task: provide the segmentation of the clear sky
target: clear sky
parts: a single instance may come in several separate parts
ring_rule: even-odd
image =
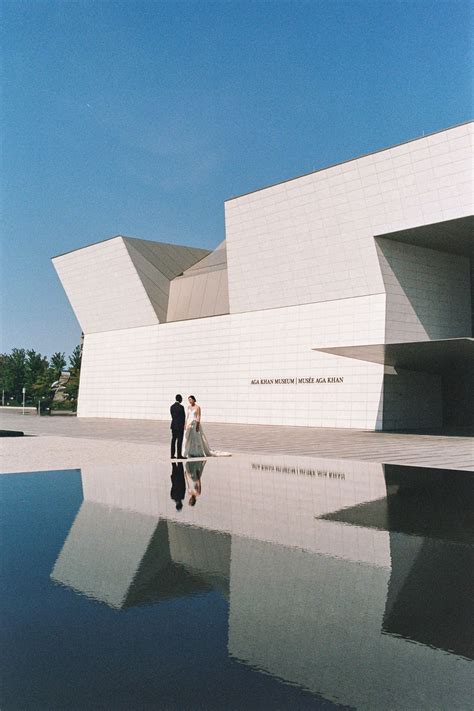
[[[81,333],[49,257],[118,234],[212,248],[224,238],[223,201],[232,196],[471,119],[473,110],[472,2],[461,0],[379,0],[247,1],[197,2],[3,1],[3,105],[1,122],[4,144],[2,179],[3,227],[1,262],[2,300],[1,352],[16,347],[31,347],[48,355],[57,350],[71,352]]]

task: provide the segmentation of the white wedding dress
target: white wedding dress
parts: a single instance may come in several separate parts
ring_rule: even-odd
[[[223,456],[231,456],[231,453],[211,450],[202,428],[202,423],[199,423],[199,430],[197,430],[197,418],[196,413],[192,408],[188,407],[187,412],[187,417],[184,441],[185,446],[184,453],[184,457],[200,457]]]
[[[184,457],[205,457],[212,456],[207,440],[203,432],[201,423],[198,432],[197,428],[197,421],[196,412],[192,409],[188,407],[187,414],[187,420],[185,434],[185,444]]]

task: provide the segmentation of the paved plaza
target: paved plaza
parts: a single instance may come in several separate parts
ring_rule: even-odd
[[[204,423],[205,431],[213,449],[227,451],[236,456],[241,453],[275,454],[379,462],[474,471],[474,439],[470,437],[377,432],[357,430]],[[168,458],[169,446],[169,422],[163,421],[80,418],[65,416],[41,417],[17,414],[1,414],[0,419],[0,430],[20,430],[31,437],[17,438],[1,438],[0,443],[0,471],[6,472],[79,467],[88,462],[110,464],[128,462],[138,465],[153,458],[162,460]]]

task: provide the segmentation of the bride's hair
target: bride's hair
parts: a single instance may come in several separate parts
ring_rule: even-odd
[[[192,399],[194,403],[196,403],[196,399],[195,396],[191,395],[190,395],[188,399]]]

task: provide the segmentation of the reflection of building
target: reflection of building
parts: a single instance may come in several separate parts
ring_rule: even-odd
[[[256,668],[355,708],[442,709],[468,709],[472,692],[471,662],[460,657],[447,655],[444,650],[448,637],[444,637],[441,649],[435,644],[437,619],[429,619],[426,614],[408,619],[415,599],[422,608],[424,602],[418,598],[431,588],[426,604],[436,603],[438,613],[442,612],[443,594],[436,586],[439,573],[436,557],[430,559],[428,567],[417,560],[418,540],[398,534],[396,546],[392,548],[392,572],[382,568],[269,544],[265,542],[233,537],[230,589],[229,652],[232,656]],[[465,604],[468,584],[466,577],[461,582],[458,575],[450,594],[450,603]],[[387,611],[387,600],[391,603],[392,589],[402,582],[400,603],[405,605],[409,599],[412,607],[408,613],[394,609]],[[420,588],[412,587],[409,597],[402,596],[409,575],[418,575],[424,580]],[[458,609],[465,625],[469,617],[469,609]],[[455,653],[465,652],[457,649],[456,641],[448,648]],[[451,631],[451,641],[456,639],[457,627]],[[404,582],[397,579],[401,572],[405,572]],[[393,623],[387,612],[397,618]]]
[[[473,425],[471,403],[474,389],[471,293],[473,248],[472,122],[229,200],[225,204],[227,240],[212,252],[134,239],[121,236],[54,258],[55,266],[85,335],[78,416],[168,419],[168,403],[177,390],[203,397],[208,421],[379,429]]]
[[[474,659],[474,637],[465,619],[474,619],[474,600],[466,572],[474,569],[474,531],[472,527],[474,480],[470,472],[456,472],[456,483],[451,471],[392,465],[384,465],[388,496],[326,515],[324,519],[359,526],[390,531],[391,573],[383,624],[384,632],[466,656]]]
[[[469,641],[460,623],[468,619],[473,602],[468,592],[469,542],[461,526],[447,541],[443,533],[447,520],[440,522],[441,533],[434,528],[443,486],[441,470],[433,488],[420,470],[391,466],[385,473],[382,465],[357,462],[259,456],[255,459],[208,460],[204,474],[205,490],[197,505],[177,512],[170,496],[168,473],[161,468],[96,470],[91,467],[82,472],[85,499],[57,561],[52,576],[55,580],[119,608],[217,589],[229,602],[228,652],[234,659],[338,702],[359,708],[398,708],[403,709],[468,708],[471,696]],[[450,514],[456,518],[467,516],[473,491],[472,475],[457,471],[450,481],[451,497],[458,496]],[[419,528],[415,528],[411,511],[404,520],[399,508],[399,497],[417,497]]]
[[[116,608],[124,608],[157,602],[162,599],[175,598],[216,588],[227,594],[230,560],[230,536],[203,529],[194,529],[134,512],[108,508],[99,504],[84,501],[52,572],[52,579],[79,592]]]

